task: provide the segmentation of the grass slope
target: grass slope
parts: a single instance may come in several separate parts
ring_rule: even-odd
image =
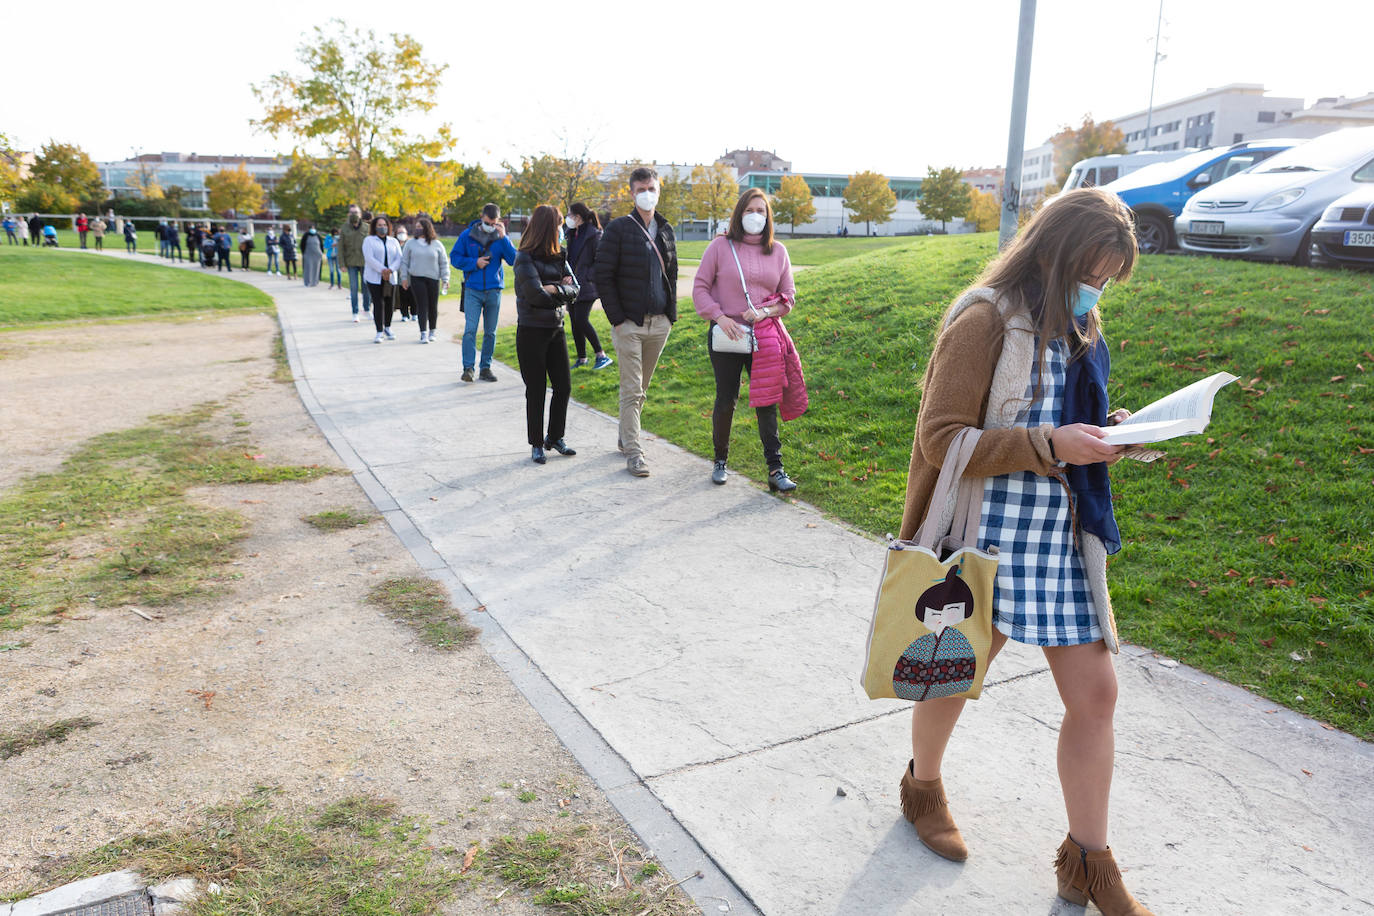
[[[1374,680],[1374,555],[1374,397],[1374,337],[1374,276],[1185,257],[1144,257],[1130,283],[1108,290],[1102,305],[1114,362],[1111,395],[1114,406],[1137,408],[1207,373],[1228,369],[1242,380],[1222,391],[1207,434],[1165,444],[1168,458],[1148,465],[1125,461],[1114,470],[1117,516],[1127,546],[1112,561],[1113,590],[1123,635],[1369,739],[1374,736],[1369,683]],[[799,304],[788,325],[803,357],[811,401],[810,412],[782,428],[785,461],[806,500],[875,536],[898,528],[923,369],[940,313],[994,253],[995,238],[987,235],[926,238],[807,271],[797,277]],[[704,342],[705,329],[685,299],[644,410],[644,427],[708,458],[713,384]],[[736,417],[731,466],[761,482],[765,471],[751,411],[741,408]],[[574,397],[614,415],[618,381],[614,372],[574,372]],[[515,365],[513,335],[501,336],[500,357]]]
[[[795,265],[814,266],[826,264],[858,255],[891,248],[906,248],[918,243],[918,238],[910,236],[896,237],[808,238],[792,240],[783,234],[776,237],[786,245],[790,260]],[[685,260],[700,260],[708,241],[684,241],[677,244],[679,257]]]
[[[0,257],[0,327],[81,319],[104,319],[138,315],[168,314],[245,309],[275,310],[269,296],[244,284],[226,282],[192,272],[167,271],[154,264],[141,264],[90,254],[7,246]]]

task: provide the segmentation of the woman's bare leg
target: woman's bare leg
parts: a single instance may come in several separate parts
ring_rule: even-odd
[[[933,780],[940,776],[942,761],[948,741],[966,701],[956,696],[914,703],[912,714],[912,740],[914,777],[919,780]],[[989,653],[989,670],[992,661],[1007,641],[1007,637],[994,628]]]
[[[1065,708],[1058,744],[1058,767],[1071,835],[1082,847],[1091,850],[1107,849],[1109,796],[1114,762],[1113,714],[1117,695],[1117,682],[1110,652],[1101,641],[1077,646],[1047,647],[1044,651]]]

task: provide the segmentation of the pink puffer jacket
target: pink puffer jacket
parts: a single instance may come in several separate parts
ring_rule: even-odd
[[[798,352],[782,321],[776,318],[767,318],[753,324],[759,349],[752,356],[749,389],[749,406],[756,407],[779,404],[781,418],[786,421],[800,417],[807,410],[808,400],[804,378]]]

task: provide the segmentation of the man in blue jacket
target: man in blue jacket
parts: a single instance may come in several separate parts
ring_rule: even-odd
[[[493,203],[486,203],[480,217],[471,223],[454,244],[450,257],[451,266],[464,272],[463,308],[467,322],[462,344],[463,381],[473,382],[473,371],[476,364],[476,337],[479,318],[483,326],[483,340],[480,365],[480,378],[485,381],[497,381],[490,367],[494,351],[502,290],[504,285],[503,261],[513,266],[516,258],[516,249],[506,235],[506,229],[500,218],[500,209]]]

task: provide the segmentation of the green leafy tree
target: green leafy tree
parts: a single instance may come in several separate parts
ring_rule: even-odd
[[[843,194],[844,207],[852,213],[854,220],[866,222],[866,234],[871,234],[872,223],[882,224],[891,220],[897,205],[896,195],[892,190],[886,176],[872,171],[862,171],[851,176]]]
[[[235,215],[251,215],[262,209],[265,195],[262,187],[247,170],[243,163],[239,163],[236,168],[223,168],[205,178],[210,210],[217,212],[231,212]]]
[[[982,232],[996,230],[1000,224],[1001,202],[998,196],[993,193],[970,188],[970,199],[968,211],[965,216],[975,227],[976,231]]]
[[[677,227],[686,217],[691,201],[691,186],[687,178],[681,177],[676,169],[660,170],[660,196],[656,209],[671,224]],[[626,182],[626,192],[628,195],[628,182]]]
[[[21,158],[20,153],[12,148],[11,142],[5,134],[0,133],[0,201],[11,203],[15,201],[22,182],[21,175]]]
[[[600,197],[602,189],[598,178],[602,165],[584,157],[571,158],[545,153],[537,156],[522,158],[519,168],[508,162],[502,162],[511,177],[510,198],[513,205],[528,212],[543,204],[555,204],[565,215],[572,203],[590,197],[594,199]]]
[[[1077,129],[1065,124],[1051,139],[1056,167],[1056,187],[1063,187],[1074,164],[1088,157],[1128,152],[1123,133],[1110,121],[1095,123],[1089,114],[1085,114],[1083,122]]]
[[[137,167],[129,179],[130,185],[138,191],[137,197],[149,200],[158,200],[164,198],[164,192],[158,180],[155,172],[149,168],[146,162],[138,161]]]
[[[458,196],[445,213],[446,218],[464,226],[478,218],[482,207],[487,203],[495,203],[504,213],[508,208],[506,188],[489,176],[479,163],[462,167],[457,179]]]
[[[342,201],[347,195],[341,188],[337,176],[328,162],[302,155],[292,156],[291,164],[271,192],[271,199],[284,217],[312,223],[332,224],[335,220],[326,218],[326,214],[334,215],[346,212],[347,204]]]
[[[970,204],[970,186],[962,180],[962,170],[950,166],[938,170],[930,166],[920,188],[919,207],[925,217],[939,220],[944,231],[949,220],[966,215]]]
[[[801,175],[785,175],[781,180],[779,191],[772,199],[775,221],[791,225],[791,234],[795,235],[795,228],[798,223],[810,223],[814,218],[817,211],[809,185]]]
[[[421,43],[411,36],[393,33],[385,43],[370,30],[365,33],[334,18],[298,48],[298,59],[305,69],[303,76],[283,71],[252,89],[264,106],[263,116],[251,124],[274,137],[288,136],[305,148],[322,153],[337,178],[337,198],[322,205],[352,202],[371,210],[383,201],[395,212],[439,213],[453,198],[459,166],[449,162],[435,162],[455,143],[448,124],[429,130],[418,129],[413,119],[436,108],[442,74],[448,68],[425,60]]]
[[[710,232],[714,234],[717,220],[727,219],[731,215],[740,193],[733,170],[730,166],[717,162],[710,165],[699,165],[693,168],[690,180],[690,194],[686,212],[695,219],[708,221]]]
[[[650,164],[637,159],[623,163],[603,190],[603,209],[608,211],[613,219],[625,215],[635,209],[630,188],[630,176],[634,170]]]
[[[17,197],[17,205],[20,210],[44,213],[71,213],[78,209],[79,203],[75,195],[63,186],[46,182],[40,182],[29,180],[24,183]]]
[[[94,211],[105,196],[105,187],[95,163],[79,146],[51,141],[43,146],[30,171],[29,184],[48,187],[44,193],[71,203],[59,209],[66,211],[82,208]]]

